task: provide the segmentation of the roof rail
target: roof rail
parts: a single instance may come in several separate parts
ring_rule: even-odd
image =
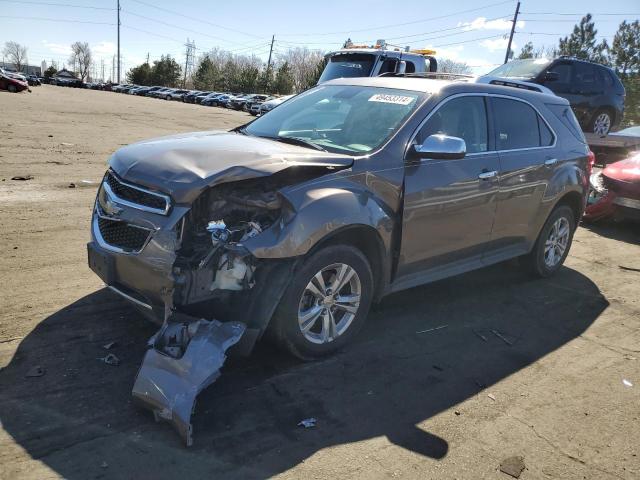
[[[527,90],[551,95],[555,95],[550,89],[544,86],[530,82],[519,80],[515,80],[510,78],[487,76],[482,76],[475,79],[475,83],[479,83],[486,84],[509,87]]]
[[[475,77],[472,75],[460,74],[441,72],[422,72],[406,73],[387,72],[379,75],[379,76],[384,77],[398,77],[421,78],[435,79],[450,80],[469,80]]]
[[[584,62],[586,63],[590,63],[603,66],[608,66],[599,62],[588,59],[584,59],[569,55],[562,55],[556,58],[560,59],[571,60]]]

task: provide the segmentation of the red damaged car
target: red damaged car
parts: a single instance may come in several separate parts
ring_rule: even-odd
[[[14,93],[29,89],[28,82],[22,80],[10,73],[0,68],[0,90],[7,90]]]
[[[640,220],[640,152],[634,152],[626,159],[610,164],[598,172],[593,173],[590,178],[591,187],[587,205],[584,216],[586,221],[595,221],[605,218],[620,218],[636,220]]]

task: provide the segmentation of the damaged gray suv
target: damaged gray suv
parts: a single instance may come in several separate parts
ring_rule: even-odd
[[[203,318],[246,324],[243,340],[251,346],[266,332],[296,356],[307,359],[329,354],[349,342],[365,322],[370,305],[388,294],[517,257],[539,276],[550,276],[562,266],[583,211],[588,190],[590,152],[568,102],[559,97],[512,87],[479,84],[461,80],[397,77],[337,79],[308,90],[251,123],[230,132],[199,132],[148,140],[122,148],[112,156],[95,203],[88,263],[109,287],[159,323],[170,324],[174,318]]]

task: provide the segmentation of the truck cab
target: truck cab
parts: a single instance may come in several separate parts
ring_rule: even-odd
[[[399,48],[389,48],[384,40],[378,40],[375,46],[357,45],[347,42],[342,49],[328,53],[325,57],[327,62],[324,70],[318,82],[319,84],[334,79],[352,77],[374,77],[389,73],[414,73],[437,72],[437,62],[434,56],[435,50],[416,50],[410,51],[408,47],[403,50]]]

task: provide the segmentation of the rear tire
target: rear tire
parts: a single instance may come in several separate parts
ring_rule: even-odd
[[[606,136],[609,132],[613,123],[613,117],[611,112],[607,109],[599,109],[594,115],[589,124],[588,131],[593,133],[602,137]]]
[[[536,276],[546,278],[555,274],[560,268],[564,262],[569,252],[576,226],[576,222],[572,208],[562,205],[555,208],[550,215],[545,223],[531,252],[523,258],[524,264],[528,270]]]
[[[332,354],[350,342],[362,327],[365,321],[372,301],[374,284],[371,268],[365,256],[356,248],[345,245],[333,245],[319,250],[308,257],[294,275],[276,310],[270,327],[273,338],[283,347],[295,356],[303,360],[313,360]]]

